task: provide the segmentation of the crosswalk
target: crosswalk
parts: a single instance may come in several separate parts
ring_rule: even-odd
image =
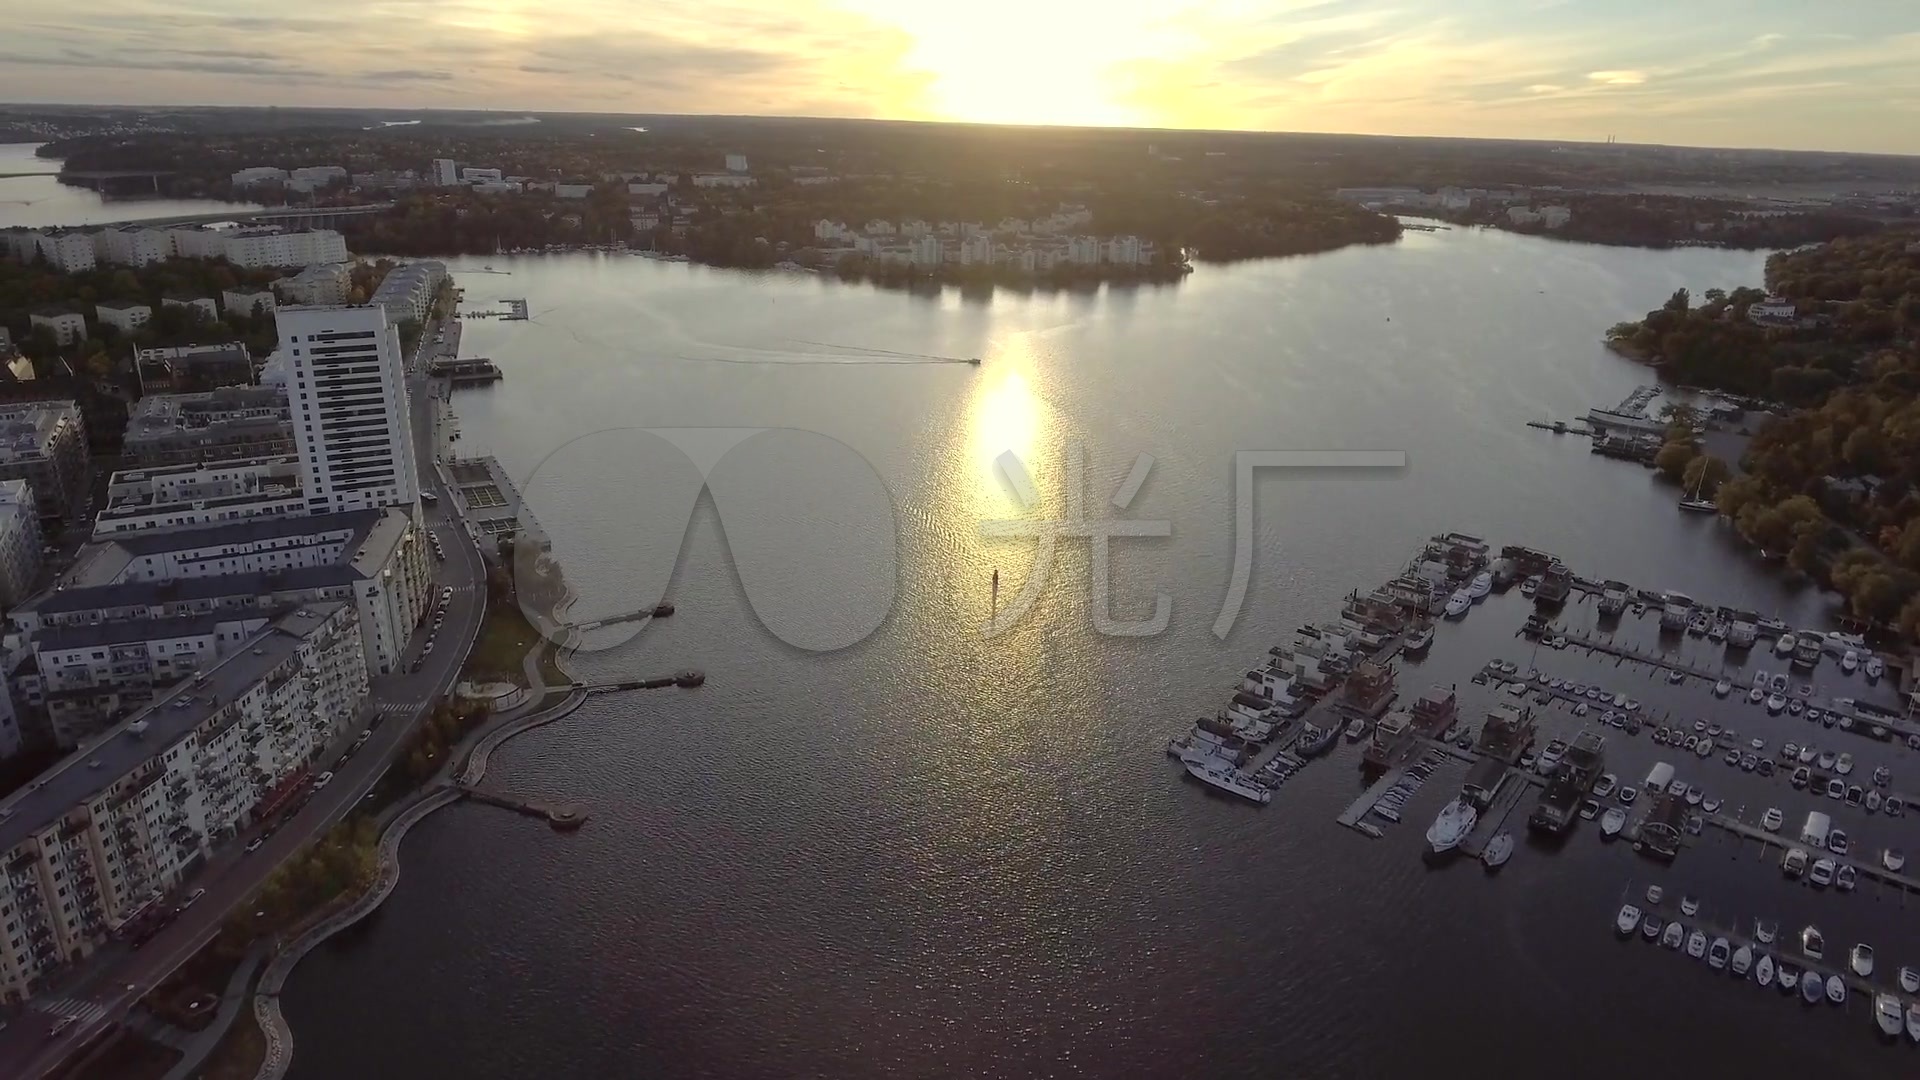
[[[384,702],[377,706],[378,711],[386,715],[404,715],[417,710],[421,707],[421,703],[413,702]]]
[[[61,997],[47,1000],[39,1003],[39,1007],[50,1015],[73,1020],[78,1024],[87,1024],[107,1013],[106,1006],[88,1000],[69,997]]]

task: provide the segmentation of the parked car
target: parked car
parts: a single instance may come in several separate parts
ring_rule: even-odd
[[[186,898],[180,906],[182,911],[190,907],[206,894],[206,888],[195,888]]]
[[[315,780],[313,784],[313,789],[317,791],[324,788],[330,783],[334,776],[333,771],[324,771]]]
[[[265,844],[265,837],[261,836],[254,839],[247,844],[245,848],[246,853],[250,854],[256,851]]]

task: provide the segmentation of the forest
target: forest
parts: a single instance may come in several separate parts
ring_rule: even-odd
[[[1699,480],[1740,534],[1767,553],[1842,594],[1854,619],[1920,641],[1920,232],[1908,230],[1842,240],[1813,249],[1776,254],[1768,261],[1767,284],[1774,293],[1792,300],[1802,314],[1826,316],[1808,328],[1764,329],[1748,321],[1745,308],[1761,295],[1743,288],[1693,307],[1683,290],[1641,322],[1622,324],[1611,333],[1627,347],[1665,363],[1667,374],[1682,381],[1748,393],[1756,387],[1797,406],[1759,429],[1748,448],[1740,473],[1724,480],[1726,465],[1698,456],[1686,439],[1670,439],[1656,463],[1667,475],[1690,486]]]

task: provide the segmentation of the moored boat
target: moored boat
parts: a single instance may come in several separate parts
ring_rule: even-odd
[[[1756,982],[1763,987],[1773,984],[1776,977],[1776,973],[1773,960],[1769,955],[1762,954],[1756,964],[1753,976]]]
[[[1484,864],[1490,869],[1495,869],[1505,864],[1511,856],[1514,849],[1515,841],[1511,833],[1503,830],[1494,836],[1489,842],[1481,857]]]
[[[1848,987],[1839,974],[1829,975],[1826,981],[1826,996],[1831,1003],[1838,1005],[1843,1005],[1847,998]]]
[[[1849,959],[1849,967],[1854,973],[1862,978],[1867,978],[1872,975],[1874,968],[1874,950],[1868,945],[1861,943],[1851,947]]]
[[[1465,591],[1471,601],[1478,601],[1484,598],[1490,593],[1492,586],[1492,573],[1483,570],[1473,578]]]
[[[1740,977],[1747,977],[1753,962],[1752,951],[1749,945],[1743,944],[1733,952],[1731,963],[1731,969],[1733,974]]]
[[[1470,832],[1477,821],[1477,812],[1471,803],[1462,798],[1456,798],[1443,808],[1426,833],[1426,838],[1433,854],[1446,854],[1454,851]]]
[[[1444,613],[1447,618],[1458,618],[1464,615],[1472,605],[1472,599],[1464,589],[1452,594],[1445,605]]]
[[[1803,999],[1809,1004],[1816,1004],[1824,994],[1824,981],[1817,972],[1809,969],[1803,973],[1800,979],[1800,988]]]
[[[1899,1000],[1892,994],[1882,992],[1875,995],[1875,1015],[1876,1023],[1882,1033],[1890,1037],[1898,1037],[1903,1029],[1903,1011]]]
[[[1626,823],[1627,816],[1625,810],[1616,806],[1608,809],[1601,815],[1600,822],[1601,833],[1604,839],[1611,840],[1617,837]]]
[[[1898,983],[1902,991],[1911,994],[1920,994],[1920,971],[1910,966],[1902,966],[1898,972]]]
[[[1631,936],[1638,928],[1642,915],[1641,909],[1629,903],[1622,906],[1616,918],[1616,931],[1623,936]]]
[[[1197,759],[1186,760],[1186,769],[1189,774],[1216,789],[1235,795],[1264,806],[1271,801],[1272,791],[1245,778],[1235,769]]]

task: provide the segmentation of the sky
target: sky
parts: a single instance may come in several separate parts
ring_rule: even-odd
[[[35,0],[0,0],[0,100],[19,102],[425,107],[549,111],[840,116],[963,121],[1587,140],[1920,154],[1920,0],[835,0],[327,0],[94,0],[71,6]]]

